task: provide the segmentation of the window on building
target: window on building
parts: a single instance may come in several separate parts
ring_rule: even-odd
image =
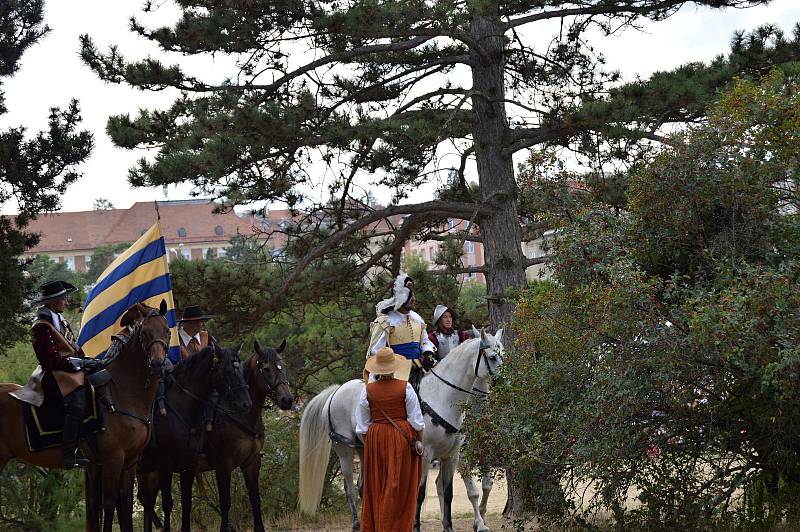
[[[215,225],[214,231],[215,235],[220,236],[222,236],[224,233],[223,227],[221,225],[217,225],[216,227]]]
[[[185,228],[184,227],[180,227],[177,232],[179,237],[181,237],[182,238],[187,236],[187,232]]]
[[[73,256],[67,256],[65,262],[66,262],[66,266],[69,271],[75,271],[75,257]]]
[[[225,248],[219,247],[221,248],[217,248],[217,256],[220,257],[225,257],[227,253]]]
[[[448,218],[448,228],[451,233],[455,232],[456,227],[459,223],[454,219],[450,218],[449,220]]]
[[[465,244],[465,249],[467,254],[473,254],[474,252],[474,243],[471,241],[466,241]]]

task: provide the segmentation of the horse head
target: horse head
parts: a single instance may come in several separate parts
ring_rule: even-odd
[[[493,335],[486,333],[484,329],[480,329],[480,345],[475,367],[475,374],[476,378],[486,378],[496,374],[503,362],[504,358],[504,348],[502,342],[503,329],[501,328]]]
[[[213,347],[211,375],[212,386],[223,399],[226,404],[231,406],[236,411],[243,411],[248,409],[253,405],[248,391],[248,386],[244,377],[243,368],[239,359],[239,350],[227,348],[214,343]]]
[[[253,343],[256,355],[256,372],[259,377],[256,381],[263,392],[275,402],[281,410],[288,410],[292,408],[294,400],[279,354],[286,348],[285,338],[277,348],[267,347],[263,348],[256,339]]]
[[[163,298],[158,310],[141,303],[137,303],[127,310],[120,320],[121,325],[128,328],[131,332],[129,338],[134,341],[134,345],[138,345],[147,358],[146,363],[154,375],[160,375],[167,355],[171,335],[166,318],[167,310],[167,303]]]

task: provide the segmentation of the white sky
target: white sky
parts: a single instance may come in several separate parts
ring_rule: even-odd
[[[111,115],[128,112],[135,114],[138,108],[165,108],[176,96],[175,91],[142,92],[123,86],[104,84],[79,59],[79,34],[88,33],[102,50],[111,44],[118,44],[123,56],[132,59],[159,54],[157,49],[128,30],[128,18],[134,14],[149,25],[164,24],[175,18],[177,12],[167,1],[154,15],[140,16],[141,0],[83,0],[79,1],[47,0],[45,18],[52,32],[24,55],[18,75],[3,82],[9,113],[0,118],[0,129],[21,125],[33,132],[45,127],[49,107],[64,106],[72,98],[78,98],[82,108],[83,126],[94,133],[96,146],[90,158],[81,168],[84,176],[70,187],[63,200],[62,209],[66,211],[89,210],[95,198],[108,198],[117,208],[126,208],[136,201],[188,198],[191,188],[186,186],[152,189],[134,189],[127,183],[127,170],[146,152],[141,149],[133,152],[113,147],[105,132],[106,119]],[[645,25],[645,32],[628,31],[618,36],[595,41],[596,48],[605,53],[609,66],[621,70],[629,80],[637,73],[645,77],[654,71],[670,69],[690,61],[707,60],[728,51],[730,37],[735,29],[750,30],[763,23],[776,23],[789,33],[796,22],[800,21],[800,0],[774,0],[769,6],[742,10],[709,10],[689,6],[665,22]],[[206,58],[188,66],[191,70],[219,68],[220,80],[228,71],[225,59]],[[385,202],[387,197],[377,191],[377,198]]]

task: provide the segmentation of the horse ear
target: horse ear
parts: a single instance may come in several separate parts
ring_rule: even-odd
[[[283,352],[286,346],[286,339],[284,338],[281,343],[276,350],[279,354]]]
[[[499,343],[501,342],[504,329],[503,328],[499,328],[494,337],[496,342]]]
[[[480,337],[483,343],[484,342],[485,342],[487,337],[486,335],[485,328],[481,328],[480,333]]]
[[[139,308],[138,303],[127,310],[123,315],[120,321],[120,325],[123,327],[127,327],[137,319],[141,317],[141,312]]]
[[[257,354],[261,354],[262,353],[262,349],[257,339],[255,339],[254,342],[254,349]]]
[[[159,308],[159,312],[161,316],[165,316],[167,312],[168,308],[167,307],[167,303],[165,299],[162,299]]]
[[[479,338],[481,337],[480,332],[475,326],[473,323],[472,328],[472,333],[474,338]]]

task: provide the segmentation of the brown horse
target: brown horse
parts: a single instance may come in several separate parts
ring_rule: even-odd
[[[164,316],[168,308],[163,300],[159,311],[139,303],[130,308],[120,322],[132,331],[123,350],[106,368],[112,379],[108,384],[115,406],[113,411],[104,405],[105,430],[96,436],[96,454],[85,443],[81,446],[85,456],[90,457],[89,469],[102,475],[102,497],[105,514],[105,529],[110,532],[115,508],[120,504],[119,518],[121,531],[133,530],[132,515],[132,479],[136,464],[149,437],[150,429],[149,417],[170,338],[170,332]],[[24,432],[22,403],[7,393],[20,388],[18,384],[0,384],[0,471],[12,457],[47,469],[57,469],[63,466],[62,450],[58,448],[34,452],[29,451]],[[87,471],[86,501],[87,507],[87,530],[97,530],[100,522],[91,520],[92,514],[99,515],[98,496],[94,486],[89,484]]]
[[[221,530],[228,530],[229,525],[230,493],[231,472],[238,467],[243,474],[253,514],[254,532],[264,532],[261,508],[261,501],[258,481],[261,464],[261,454],[264,444],[264,429],[262,414],[267,399],[271,400],[283,410],[291,409],[294,401],[279,355],[285,348],[285,341],[276,349],[269,347],[263,348],[254,341],[255,354],[244,363],[244,378],[248,386],[252,407],[242,415],[230,414],[230,405],[223,403],[223,408],[216,416],[212,431],[208,433],[205,444],[205,459],[200,461],[194,470],[183,473],[181,477],[182,501],[182,520],[184,527],[188,523],[191,510],[191,484],[196,473],[214,470],[220,499]],[[139,475],[139,495],[145,509],[144,532],[151,532],[152,521],[160,528],[161,524],[154,512],[154,505],[157,494],[157,475],[147,478]]]

